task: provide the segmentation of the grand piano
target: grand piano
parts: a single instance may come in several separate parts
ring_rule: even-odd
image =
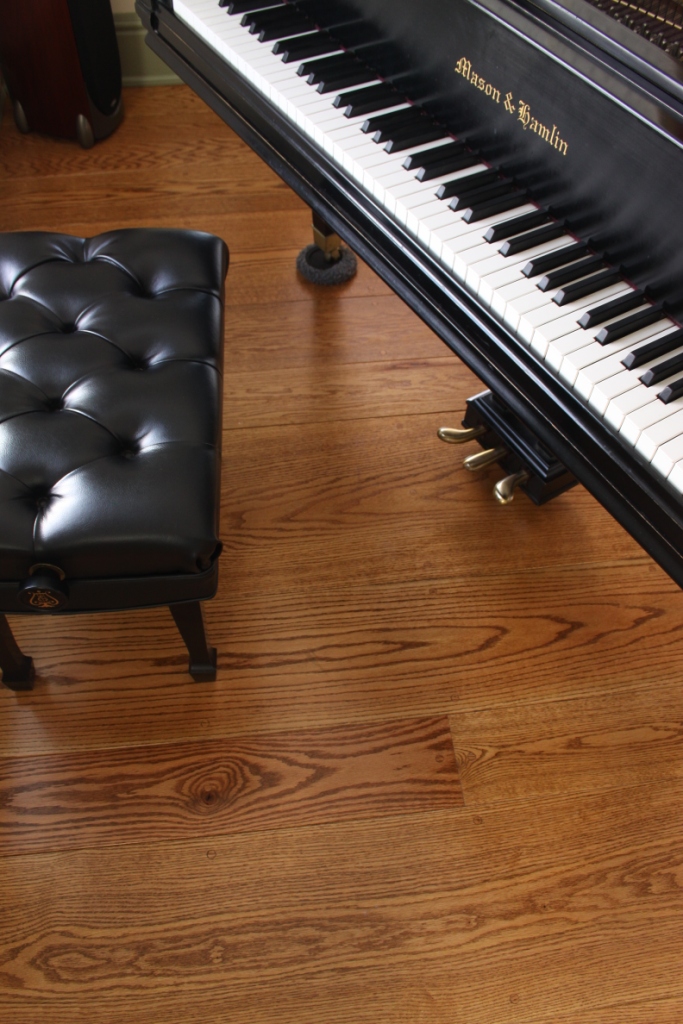
[[[472,400],[462,427],[443,431],[445,440],[479,440],[482,458],[501,462],[509,487],[498,495],[505,500],[516,483],[540,503],[578,479],[681,586],[683,580],[683,4],[675,0],[357,0],[136,0],[150,46],[310,205],[322,237],[336,233],[376,271],[475,373],[489,390]]]

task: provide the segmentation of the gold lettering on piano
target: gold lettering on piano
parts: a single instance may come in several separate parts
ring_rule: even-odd
[[[520,100],[517,110],[518,114],[518,119],[522,124],[523,129],[532,131],[564,156],[566,156],[568,151],[568,144],[560,136],[554,123],[551,129],[539,122],[536,118],[531,115],[529,104]]]
[[[568,143],[561,137],[556,125],[549,128],[532,115],[530,105],[524,101],[516,102],[512,93],[506,92],[502,106],[511,115],[517,115],[517,121],[521,123],[523,130],[531,131],[565,157],[568,152]],[[454,71],[460,75],[469,83],[495,102],[501,105],[501,93],[497,88],[473,70],[471,62],[467,57],[461,57],[455,66]]]
[[[490,83],[473,71],[471,63],[468,59],[463,57],[458,62],[455,67],[455,71],[495,102],[500,104],[501,100],[501,92]]]

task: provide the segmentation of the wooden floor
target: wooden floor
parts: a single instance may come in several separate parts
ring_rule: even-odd
[[[33,693],[20,695],[0,687],[0,1020],[5,1024],[678,1024],[683,1020],[683,594],[586,493],[578,488],[540,511],[522,497],[504,509],[490,498],[495,472],[476,477],[461,468],[462,451],[437,442],[437,427],[458,424],[467,397],[481,385],[367,267],[338,289],[316,289],[296,278],[295,255],[311,238],[304,204],[184,87],[128,91],[125,123],[89,153],[70,143],[19,135],[7,115],[0,128],[1,229],[44,229],[86,235],[130,225],[186,226],[218,233],[229,243],[221,583],[205,617],[220,658],[216,684],[193,684],[186,673],[186,654],[167,610],[12,622],[22,645],[35,659],[39,678]]]

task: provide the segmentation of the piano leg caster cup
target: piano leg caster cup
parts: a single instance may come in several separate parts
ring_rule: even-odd
[[[340,248],[340,256],[336,261],[327,258],[324,252],[315,243],[305,247],[298,255],[296,264],[298,272],[311,283],[319,285],[335,285],[343,283],[351,279],[357,273],[357,261],[355,255],[349,250],[343,247]]]
[[[357,261],[355,255],[348,249],[342,246],[340,238],[326,222],[313,211],[312,222],[314,243],[305,247],[297,258],[297,269],[302,277],[314,284],[335,285],[343,283],[351,279],[357,273]]]

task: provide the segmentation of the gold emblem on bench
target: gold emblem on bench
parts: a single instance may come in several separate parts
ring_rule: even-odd
[[[46,590],[37,589],[31,592],[28,602],[31,606],[44,609],[53,608],[60,604],[59,599],[50,592]]]

